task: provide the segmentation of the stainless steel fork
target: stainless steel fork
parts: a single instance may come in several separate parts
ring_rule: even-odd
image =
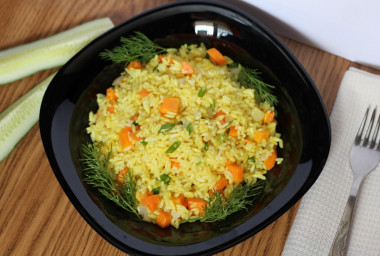
[[[355,203],[360,186],[366,175],[376,168],[380,161],[380,143],[377,139],[379,133],[380,123],[380,114],[377,120],[374,130],[372,132],[372,129],[376,120],[376,111],[377,107],[375,107],[371,115],[368,126],[366,126],[367,119],[369,115],[370,107],[368,107],[362,121],[350,152],[350,162],[354,177],[353,182],[347,203],[331,248],[330,251],[329,256],[341,256],[346,255],[347,251],[350,232]],[[366,130],[365,135],[363,134],[365,127],[367,127]]]

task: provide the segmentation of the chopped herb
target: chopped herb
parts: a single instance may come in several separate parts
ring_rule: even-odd
[[[214,99],[212,104],[210,104],[210,107],[214,112],[216,108],[216,103]]]
[[[144,140],[143,139],[140,143],[144,145],[145,147],[148,143],[148,142]]]
[[[166,153],[172,153],[181,145],[181,141],[175,141],[166,151]]]
[[[160,174],[160,180],[164,182],[165,185],[169,185],[170,181],[171,181],[171,177],[170,176],[166,174],[162,174],[161,176]]]
[[[127,64],[132,61],[138,60],[144,63],[148,62],[151,59],[158,54],[163,54],[167,52],[167,49],[157,44],[152,41],[141,32],[135,32],[135,35],[127,37],[123,37],[120,39],[121,45],[116,47],[111,50],[107,50],[100,53],[100,57],[107,60],[117,63],[125,62]]]
[[[200,161],[195,164],[199,165],[203,162],[201,161]]]
[[[237,68],[239,64],[235,62],[231,63],[227,65],[229,68]]]
[[[205,94],[207,90],[207,87],[205,86],[201,88],[198,93],[198,97],[203,97]]]
[[[158,63],[153,69],[152,72],[155,72],[157,69],[159,65]]]
[[[255,91],[255,95],[260,101],[267,102],[271,105],[274,105],[278,103],[278,99],[274,94],[273,96],[272,90],[274,86],[266,83],[261,80],[260,76],[258,76],[262,73],[256,69],[252,69],[244,67],[245,66],[240,65],[240,70],[238,76],[238,80],[243,87],[254,89]]]
[[[221,134],[223,135],[219,135],[217,138],[218,142],[222,143],[226,141],[228,139],[228,135],[226,134]]]
[[[204,148],[202,148],[206,151],[208,151],[209,147],[209,145],[207,141],[206,141],[204,145]]]
[[[192,123],[189,123],[186,128],[187,132],[188,130],[189,136],[193,131],[193,127]]]
[[[168,131],[174,128],[175,124],[176,123],[167,123],[163,125],[162,125],[158,132],[159,133],[167,132]]]
[[[160,192],[160,187],[155,187],[157,188],[152,189],[152,193],[155,195],[159,194]]]
[[[229,134],[230,133],[230,129],[229,127],[226,131],[226,134]]]
[[[205,57],[206,59],[210,59],[210,57],[208,53],[206,53]]]
[[[248,161],[253,162],[251,163],[255,163],[255,158],[251,156],[249,158],[248,156]]]
[[[183,121],[180,121],[179,124],[182,125],[183,125]]]
[[[140,125],[138,123],[134,121],[132,124],[132,125],[136,126]]]

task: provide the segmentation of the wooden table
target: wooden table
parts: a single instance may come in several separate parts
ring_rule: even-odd
[[[106,241],[92,229],[76,211],[69,201],[56,179],[47,160],[40,137],[38,123],[20,142],[12,153],[0,163],[0,255],[92,255],[126,255]],[[127,19],[146,10],[171,1],[167,0],[131,0],[127,1],[105,0],[90,1],[84,0],[31,0],[0,0],[0,49],[6,48],[29,42],[55,34],[84,22],[103,17],[110,17],[116,25]],[[330,114],[344,72],[351,66],[379,74],[380,71],[356,64],[347,60],[285,38],[281,38],[307,70],[316,84]],[[299,205],[298,203],[276,221],[251,238],[217,255],[268,255],[275,256],[281,254]],[[16,82],[0,86],[0,112],[8,107],[18,98],[54,71],[49,69]]]

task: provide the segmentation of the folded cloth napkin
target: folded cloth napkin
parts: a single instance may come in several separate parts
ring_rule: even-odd
[[[351,67],[344,75],[330,118],[332,131],[332,139],[330,153],[324,169],[315,183],[302,199],[300,206],[284,248],[282,256],[324,256],[328,255],[332,243],[347,201],[353,180],[353,176],[349,161],[349,153],[360,124],[368,105],[372,105],[371,112],[376,104],[380,113],[380,76],[368,73]],[[363,182],[357,198],[350,242],[347,256],[380,256],[380,165],[377,168],[368,175]]]

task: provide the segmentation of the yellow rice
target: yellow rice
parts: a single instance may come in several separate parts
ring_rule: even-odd
[[[179,205],[175,206],[172,199],[182,193],[188,198],[194,197],[206,200],[209,198],[209,191],[223,175],[230,181],[223,193],[227,199],[234,184],[232,176],[225,165],[227,161],[236,163],[244,169],[244,181],[254,181],[265,178],[266,171],[264,162],[278,144],[282,147],[280,136],[276,131],[276,121],[263,125],[264,112],[275,110],[267,103],[258,103],[254,96],[254,90],[241,87],[237,80],[236,69],[216,65],[206,58],[206,48],[202,45],[184,45],[179,49],[171,49],[160,63],[157,55],[141,69],[131,69],[115,80],[113,86],[118,98],[113,104],[114,113],[109,113],[108,108],[110,103],[103,94],[97,94],[98,109],[97,113],[90,113],[88,131],[94,144],[102,149],[105,154],[112,147],[112,154],[110,160],[110,168],[115,174],[126,168],[132,170],[137,182],[138,197],[147,190],[151,191],[160,186],[160,208],[172,215],[171,225],[178,227],[181,219],[186,220],[198,214],[197,209],[189,210]],[[132,127],[139,137],[145,138],[146,145],[136,141],[131,147],[121,150],[118,133],[126,127]],[[170,112],[164,116],[159,112],[164,97],[180,97],[180,110],[178,116]],[[252,141],[256,130],[268,130],[270,134],[269,140],[258,143]],[[141,207],[137,207],[146,221],[154,222],[159,210],[152,213]],[[217,137],[224,134],[231,124],[237,128],[237,137],[228,136],[223,143]],[[184,75],[180,72],[183,59],[194,68],[194,75]],[[157,133],[164,123],[177,123],[174,128],[167,132]],[[181,141],[180,147],[170,154],[164,152],[176,141]],[[160,175],[165,173],[172,178],[168,186],[160,180]],[[226,123],[220,123],[223,116],[213,117],[219,109],[226,113]],[[208,89],[202,98],[197,95],[202,86]],[[132,120],[136,115],[140,128],[137,132]],[[139,92],[144,89],[151,93],[142,99]],[[170,166],[173,159],[180,163],[180,168]],[[194,128],[190,135],[186,127],[190,122]],[[206,140],[209,146],[208,151],[204,150]],[[248,158],[254,158],[255,162],[248,161]],[[233,61],[227,58],[229,64]],[[214,103],[215,111],[211,108]],[[277,162],[282,161],[278,157]]]

